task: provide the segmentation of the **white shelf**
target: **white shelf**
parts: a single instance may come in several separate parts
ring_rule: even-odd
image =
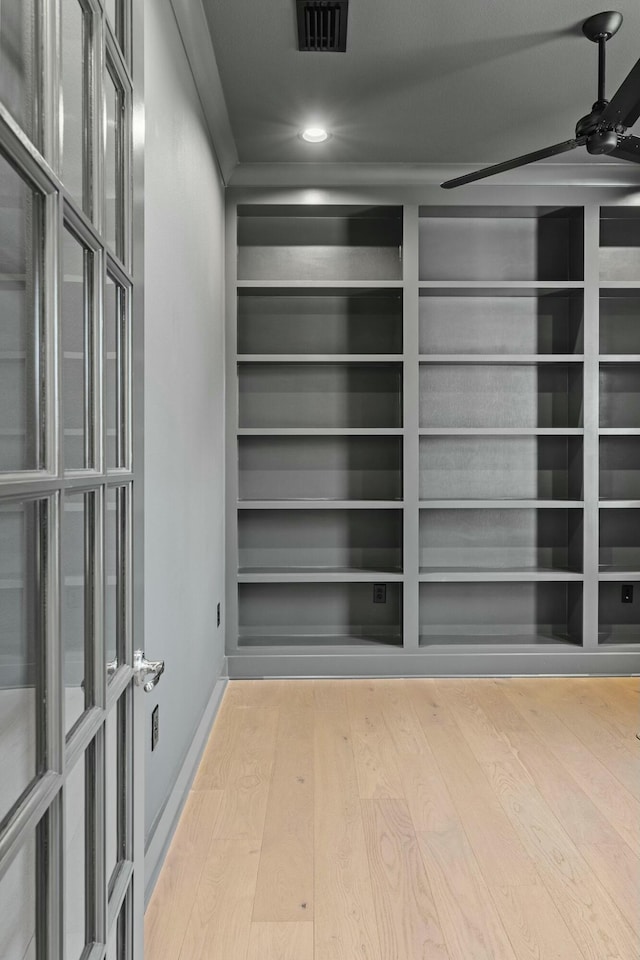
[[[598,504],[600,509],[615,509],[636,508],[640,508],[640,499],[621,499],[617,500],[600,500]]]
[[[248,510],[279,509],[291,510],[296,509],[403,509],[403,500],[363,500],[299,499],[293,500],[238,500],[237,505],[238,509]]]
[[[485,570],[471,569],[428,569],[422,568],[419,573],[419,581],[426,583],[469,582],[546,582],[550,581],[571,582],[580,582],[584,580],[584,574],[575,572],[563,570],[535,569]]]
[[[640,363],[640,355],[636,354],[599,354],[599,361],[601,364],[610,363]]]
[[[297,569],[293,568],[269,570],[270,569],[252,569],[240,570],[238,574],[238,583],[298,583],[302,582],[311,583],[315,582],[322,583],[402,582],[404,578],[402,572],[396,571],[357,569],[326,569],[319,568]]]
[[[598,578],[601,581],[627,581],[629,580],[636,581],[640,580],[640,571],[636,570],[613,569],[607,570],[599,569]]]
[[[336,363],[340,364],[355,363],[373,364],[378,363],[403,363],[403,354],[237,354],[237,363]]]
[[[533,499],[485,499],[481,500],[461,499],[440,499],[426,500],[419,500],[419,509],[423,510],[430,509],[582,509],[584,505],[584,500],[555,500]]]
[[[262,634],[240,635],[238,642],[240,655],[258,649],[262,653],[277,653],[297,647],[302,652],[310,649],[321,651],[326,654],[337,653],[361,652],[362,648],[367,647],[367,655],[389,653],[389,648],[402,649],[402,638],[395,634],[366,637],[345,633],[338,635],[308,634],[271,636]]]
[[[492,354],[420,354],[419,363],[468,364],[525,364],[582,363],[584,359],[584,354]]]
[[[342,428],[320,427],[300,428],[238,428],[237,433],[239,437],[246,436],[298,436],[303,437],[326,436],[333,436],[394,437],[403,436],[404,428]]]
[[[454,652],[461,656],[472,653],[477,653],[480,647],[484,653],[540,653],[540,647],[545,648],[545,654],[558,650],[564,653],[572,651],[578,654],[582,648],[580,643],[571,641],[563,637],[555,637],[544,634],[528,634],[503,636],[491,635],[457,634],[448,636],[428,635],[420,634],[419,643],[421,651],[440,654]]]
[[[404,286],[402,280],[334,280],[327,279],[312,281],[298,280],[294,281],[278,280],[237,280],[238,289],[262,288],[267,289],[316,289],[338,291],[342,289],[359,289],[363,290],[370,289],[400,289]]]
[[[529,428],[507,427],[498,428],[484,427],[437,427],[432,428],[419,428],[419,436],[554,436],[561,437],[584,436],[584,428]]]
[[[419,281],[419,290],[441,289],[446,290],[484,290],[496,292],[501,291],[509,292],[523,289],[535,292],[539,291],[546,292],[553,290],[561,292],[584,289],[586,282],[573,280],[565,281],[538,281],[526,280],[522,281],[476,280],[465,281],[461,280],[434,280],[426,281]]]

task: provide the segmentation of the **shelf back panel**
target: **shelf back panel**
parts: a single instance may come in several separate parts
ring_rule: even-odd
[[[640,428],[640,364],[622,363],[600,364],[599,386],[600,426],[604,428]]]
[[[241,363],[239,367],[239,427],[250,428],[324,427],[331,428],[396,428],[402,426],[402,369],[400,365],[386,365],[307,363]]]
[[[515,570],[582,571],[583,537],[582,509],[423,509],[420,515],[420,567],[424,570]]]
[[[605,644],[640,644],[640,598],[635,591],[640,591],[640,583],[631,584],[634,588],[633,603],[622,603],[622,591],[623,581],[607,581],[599,584],[599,642]]]
[[[239,442],[239,494],[241,500],[298,500],[313,499],[336,500],[399,500],[402,496],[402,442],[400,438],[367,437],[240,437]]]
[[[631,354],[640,355],[640,290],[635,293],[628,291],[626,296],[617,295],[613,296],[611,291],[603,291],[600,296],[600,315],[599,332],[600,342],[599,349],[601,354]]]
[[[514,642],[534,642],[532,638],[551,643],[581,643],[582,621],[582,584],[559,582],[476,583],[471,582],[455,583],[424,583],[420,585],[420,638],[422,644],[450,642],[474,642],[479,638],[484,638],[488,644],[494,639],[510,640]]]
[[[563,364],[477,364],[424,364],[420,368],[420,426],[425,427],[476,427],[557,428],[582,426],[582,370]]]
[[[420,439],[419,458],[420,473],[419,494],[421,499],[528,499],[581,500],[583,493],[582,438],[488,436],[484,437],[424,437]]]
[[[420,296],[420,354],[581,354],[583,349],[582,311],[582,296],[561,297],[555,296],[426,296]]]
[[[640,571],[640,509],[627,508],[617,509],[600,509],[599,526],[599,559],[600,569],[604,571]]]
[[[419,261],[420,281],[558,281],[581,280],[583,275],[582,224],[579,218],[571,216],[564,218],[556,215],[528,216],[483,216],[479,214],[467,217],[449,216],[421,218],[419,226]]]
[[[241,645],[263,644],[270,640],[276,645],[282,642],[282,638],[305,645],[305,637],[324,637],[326,644],[367,641],[400,645],[402,635],[402,584],[386,582],[386,603],[374,603],[374,585],[370,583],[261,583],[239,585],[239,636]]]
[[[310,291],[306,294],[301,291],[265,293],[244,292],[238,299],[238,354],[402,354],[402,293],[398,291],[375,294],[365,291],[343,292],[322,292]]]
[[[640,437],[627,437],[601,436],[599,443],[599,464],[600,474],[599,493],[600,499],[611,500],[640,499]]]
[[[239,512],[239,570],[279,570],[313,569],[321,570],[348,569],[402,571],[402,512],[391,510],[253,510]]]

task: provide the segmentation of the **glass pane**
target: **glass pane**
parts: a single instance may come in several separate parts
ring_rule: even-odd
[[[87,81],[89,66],[87,62],[87,16],[78,0],[62,0],[62,57],[61,61],[62,109],[61,179],[72,196],[90,213],[87,186],[89,181],[87,139],[86,132],[89,128],[89,115],[87,99],[88,85]]]
[[[125,692],[120,698],[116,706],[112,707],[105,722],[105,772],[106,796],[105,819],[106,845],[106,876],[109,883],[109,895],[111,895],[115,869],[121,861],[130,857],[127,832],[130,818],[131,788],[131,760],[132,754],[131,729],[127,719],[127,705],[129,693]]]
[[[118,852],[118,756],[117,709],[113,707],[106,720],[105,729],[105,768],[106,797],[105,818],[106,844],[106,869],[105,876],[109,882],[112,876],[119,859]]]
[[[63,511],[62,553],[63,591],[62,618],[62,642],[64,658],[65,705],[65,730],[67,734],[91,702],[90,685],[86,681],[86,651],[90,648],[91,638],[88,633],[91,629],[91,583],[87,577],[88,564],[91,546],[89,532],[91,494],[70,494],[65,497]]]
[[[116,489],[108,488],[106,494],[105,537],[105,647],[107,679],[110,679],[118,665],[119,645],[118,607],[119,565],[119,551],[118,494]]]
[[[42,197],[29,187],[4,157],[0,155],[0,472],[8,472],[37,469],[41,464],[39,429],[40,387],[38,372],[41,319],[40,279],[42,258]]]
[[[124,45],[125,39],[124,34],[125,18],[128,14],[129,8],[129,0],[105,0],[105,7],[108,19],[120,48],[124,53]]]
[[[38,586],[39,514],[45,514],[45,507],[34,501],[20,502],[0,503],[0,755],[3,761],[3,769],[0,778],[0,820],[4,817],[37,774],[37,665],[40,654],[41,608]],[[41,587],[44,596],[45,583]]]
[[[129,960],[132,954],[131,945],[131,914],[130,907],[131,899],[129,891],[126,896],[115,924],[108,941],[106,956],[106,960]]]
[[[35,114],[34,108],[37,79],[37,70],[35,60],[35,23],[34,0],[2,0],[0,7],[0,99],[20,125],[31,138],[35,139],[33,126]]]
[[[105,72],[106,130],[105,182],[105,239],[119,257],[123,258],[123,226],[124,210],[123,206],[124,186],[123,152],[122,148],[123,138],[123,116],[124,98],[122,89],[109,68]]]
[[[125,429],[127,405],[127,370],[126,365],[127,343],[127,306],[126,291],[107,273],[104,320],[105,324],[105,424],[106,462],[107,470],[127,466]]]
[[[36,881],[35,858],[35,839],[32,835],[24,845],[0,882],[0,956],[5,960],[36,960]]]
[[[88,313],[91,302],[91,267],[92,255],[75,237],[69,230],[65,229],[63,235],[62,338],[63,362],[62,395],[65,470],[87,469],[93,467],[91,410],[92,406],[92,339]]]
[[[64,861],[65,883],[64,910],[65,942],[65,959],[70,960],[78,960],[86,943],[86,838],[86,822],[85,761],[82,757],[68,776],[64,794],[65,822],[65,854]]]

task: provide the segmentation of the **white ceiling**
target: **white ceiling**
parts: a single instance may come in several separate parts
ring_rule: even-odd
[[[231,123],[241,163],[313,161],[396,163],[493,163],[572,137],[577,119],[589,111],[596,96],[597,48],[580,33],[583,19],[603,9],[603,2],[567,0],[350,0],[347,53],[302,53],[297,50],[295,0],[203,0]],[[609,97],[640,56],[640,4],[635,0],[622,0],[617,7],[625,16],[621,31],[607,44]],[[305,144],[297,137],[298,130],[312,122],[325,124],[332,132],[332,140],[320,145]],[[589,157],[584,149],[565,155],[566,160],[582,162]]]

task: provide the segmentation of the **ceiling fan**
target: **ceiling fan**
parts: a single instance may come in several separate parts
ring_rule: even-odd
[[[590,113],[580,119],[576,126],[574,138],[507,161],[486,167],[466,175],[441,183],[442,188],[450,189],[546,158],[570,151],[585,144],[589,154],[605,154],[640,164],[640,138],[626,133],[627,129],[633,125],[640,115],[640,58],[609,102],[605,97],[605,58],[606,42],[616,34],[622,23],[623,17],[619,12],[609,11],[590,16],[581,28],[588,39],[598,44],[598,95]]]

